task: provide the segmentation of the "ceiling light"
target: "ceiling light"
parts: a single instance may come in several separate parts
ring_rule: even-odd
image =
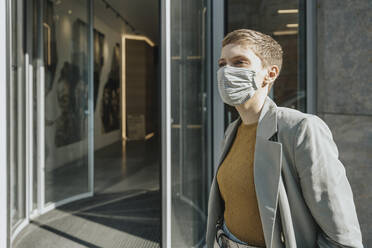
[[[278,36],[283,35],[293,35],[298,33],[298,31],[296,30],[282,30],[278,31],[274,31],[273,34],[274,35]]]
[[[291,28],[298,28],[298,23],[293,23],[295,24],[286,24],[286,27]]]
[[[122,36],[124,39],[141,40],[142,40],[148,43],[148,45],[152,46],[153,48],[155,45],[156,44],[147,37],[142,35],[123,34]]]
[[[298,13],[298,9],[281,9],[283,10],[278,10],[278,14],[285,14]]]

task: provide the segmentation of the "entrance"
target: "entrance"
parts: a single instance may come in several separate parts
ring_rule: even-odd
[[[11,72],[9,92],[9,124],[10,210],[9,236],[12,247],[47,247],[49,243],[56,247],[64,246],[75,247],[201,247],[205,246],[205,234],[209,185],[212,174],[211,96],[210,57],[208,33],[211,1],[176,1],[64,0],[9,0],[11,36]]]

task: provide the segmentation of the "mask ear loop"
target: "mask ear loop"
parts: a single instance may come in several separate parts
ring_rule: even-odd
[[[250,78],[252,82],[253,87],[257,92],[258,88],[255,80],[256,72],[255,71],[251,70],[250,74],[251,78]]]
[[[268,84],[272,83],[272,80],[269,80],[269,78],[267,74],[264,78],[264,83],[270,85]]]
[[[270,85],[272,82],[272,80],[268,80],[265,76],[264,84],[265,82],[265,86],[266,84],[270,86]]]

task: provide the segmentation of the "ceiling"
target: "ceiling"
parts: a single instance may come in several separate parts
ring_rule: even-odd
[[[156,44],[159,44],[159,11],[159,1],[153,0],[106,0],[113,8],[119,12],[121,16],[125,18],[135,29],[139,33],[146,36]],[[95,0],[95,15],[100,15],[105,21],[110,22],[111,27],[114,24],[118,25],[123,26],[123,22],[118,18],[117,18],[112,10],[108,9],[106,10],[105,6],[101,0]],[[130,30],[132,32],[130,28],[127,27],[126,30]]]

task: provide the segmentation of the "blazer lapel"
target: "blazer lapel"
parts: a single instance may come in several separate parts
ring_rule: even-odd
[[[275,220],[278,204],[278,189],[282,163],[282,147],[281,143],[269,140],[277,131],[277,104],[267,96],[261,111],[258,122],[254,155],[254,181],[259,210],[265,239],[266,247],[271,248],[273,244],[272,243]],[[219,168],[227,154],[232,144],[236,134],[237,129],[242,121],[239,115],[238,119],[233,122],[231,130],[226,134],[224,147],[223,147],[218,166],[214,174],[216,175]]]

